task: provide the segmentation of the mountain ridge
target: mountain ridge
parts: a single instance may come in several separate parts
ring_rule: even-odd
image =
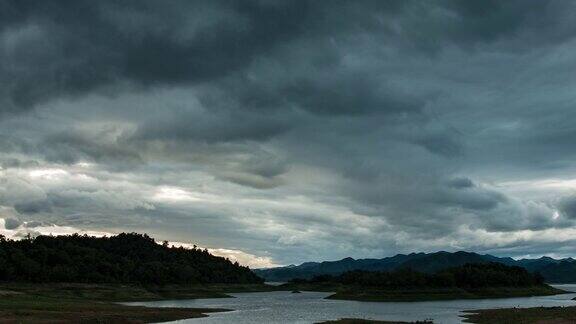
[[[572,258],[555,259],[547,256],[534,259],[522,259],[516,260],[510,257],[499,257],[488,254],[482,254],[464,251],[449,252],[445,251],[440,251],[429,253],[423,253],[397,254],[393,256],[379,259],[371,258],[355,259],[351,257],[347,257],[340,260],[316,262],[306,262],[299,265],[291,265],[287,267],[281,267],[252,270],[267,281],[287,281],[298,278],[303,279],[309,279],[315,276],[328,274],[337,275],[347,271],[355,270],[376,271],[389,271],[406,268],[421,272],[432,273],[451,267],[463,265],[469,263],[482,263],[495,262],[513,266],[519,266],[531,272],[539,272],[549,283],[576,283],[576,261]]]

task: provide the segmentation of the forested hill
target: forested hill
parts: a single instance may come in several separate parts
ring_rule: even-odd
[[[545,284],[542,276],[536,273],[531,273],[521,267],[505,265],[501,263],[470,263],[454,267],[450,267],[433,273],[416,271],[409,268],[405,268],[388,271],[367,271],[359,270],[349,271],[336,275],[323,275],[315,276],[310,279],[295,279],[283,285],[282,289],[301,290],[315,290],[336,292],[329,299],[396,302],[405,301],[418,301],[464,299],[516,297],[552,295],[565,292]]]
[[[227,259],[211,255],[207,250],[170,247],[166,244],[159,245],[150,236],[133,233],[124,233],[111,237],[93,237],[84,235],[56,236],[42,236],[20,240],[9,240],[0,235],[0,281],[37,282],[117,283],[154,284],[232,283],[261,283],[262,279],[255,275],[250,269],[231,262]]]
[[[523,268],[515,266],[507,266],[503,264],[490,262],[481,264],[469,264],[448,268],[435,273],[418,272],[410,269],[401,269],[388,272],[380,271],[372,272],[358,270],[345,272],[337,276],[327,275],[316,276],[311,279],[294,279],[293,283],[337,283],[346,285],[361,286],[372,288],[399,289],[410,288],[448,288],[455,287],[465,289],[471,289],[505,287],[525,287],[544,286],[543,278],[538,274],[532,274]]]

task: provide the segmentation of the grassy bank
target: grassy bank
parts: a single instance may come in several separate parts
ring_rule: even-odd
[[[127,306],[112,303],[78,299],[66,299],[17,294],[4,296],[0,299],[0,323],[48,323],[52,322],[65,323],[152,323],[179,320],[181,319],[203,317],[209,312],[226,311],[221,309],[162,308],[154,308]]]
[[[296,289],[306,291],[315,291],[336,292],[326,298],[331,299],[349,300],[366,301],[389,302],[447,300],[458,299],[508,298],[513,297],[542,296],[560,294],[565,292],[547,285],[539,286],[517,288],[513,287],[506,287],[475,289],[448,288],[442,289],[391,289],[385,290],[367,289],[366,287],[331,284],[314,284],[307,283],[303,284],[289,284],[282,287],[289,289]]]
[[[224,297],[231,297],[225,293],[272,291],[274,287],[261,284],[225,284],[187,285],[146,286],[111,284],[71,284],[67,283],[45,284],[19,283],[9,283],[5,284],[0,284],[0,291],[7,291],[29,295],[55,298],[74,299],[82,299],[113,302],[146,301],[169,299],[223,298]]]
[[[228,297],[224,292],[244,292],[269,290],[269,286],[259,285],[208,285],[188,286],[142,287],[126,285],[66,284],[18,284],[12,283],[0,285],[0,323],[44,323],[48,322],[69,323],[141,323],[162,322],[189,318],[204,317],[208,312],[227,311],[223,309],[162,308],[154,308],[120,305],[115,302],[158,300],[163,299],[179,299]]]
[[[576,323],[576,306],[571,306],[569,307],[547,307],[525,308],[496,309],[484,310],[476,310],[467,312],[465,322],[483,324],[499,324],[520,323],[529,324],[533,323],[544,324],[561,324]]]

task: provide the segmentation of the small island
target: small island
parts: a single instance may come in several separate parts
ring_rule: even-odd
[[[442,270],[435,273],[428,273],[418,272],[411,269],[403,269],[387,272],[349,271],[336,276],[330,275],[324,275],[316,276],[311,279],[296,279],[280,287],[284,289],[335,292],[326,298],[333,299],[391,302],[410,301],[419,301],[463,299],[499,298],[550,295],[565,293],[565,292],[545,284],[543,279],[540,275],[531,273],[520,267],[503,265],[499,263],[484,263],[480,264],[467,264]]]

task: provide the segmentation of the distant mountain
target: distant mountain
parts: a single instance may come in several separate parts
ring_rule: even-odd
[[[576,283],[576,261],[570,258],[564,260],[553,262],[547,265],[542,267],[538,270],[541,274],[548,282],[553,283]]]
[[[527,259],[515,260],[509,257],[499,257],[462,251],[456,252],[449,252],[441,251],[433,253],[422,253],[400,254],[390,257],[379,259],[354,259],[349,257],[338,261],[307,262],[300,265],[254,270],[257,275],[268,281],[288,281],[296,278],[309,279],[315,276],[326,274],[336,275],[353,270],[378,271],[386,271],[407,268],[422,272],[431,273],[452,267],[459,266],[469,263],[481,263],[496,262],[511,266],[520,266],[531,272],[540,272],[548,283],[576,283],[576,260],[569,258],[560,260],[547,257],[536,259]]]

